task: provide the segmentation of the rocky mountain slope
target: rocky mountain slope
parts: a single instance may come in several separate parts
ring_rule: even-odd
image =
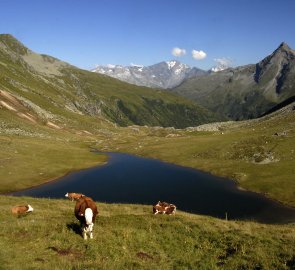
[[[135,124],[140,125],[184,127],[212,121],[217,118],[207,110],[185,99],[163,91],[149,89],[128,84],[112,78],[77,68],[50,56],[34,53],[10,35],[0,35],[0,88],[1,92],[0,99],[1,127],[9,124],[8,118],[14,117],[37,124],[45,125],[55,129],[73,127],[83,130],[95,126],[99,123],[103,125],[110,125],[111,122],[122,126]]]
[[[223,71],[212,73],[207,76],[198,77],[187,80],[179,86],[171,91],[196,101],[207,108],[229,119],[238,120],[254,118],[264,114],[278,104],[294,96],[295,94],[295,51],[290,48],[286,43],[282,43],[273,53],[256,64],[227,69]]]
[[[202,76],[209,73],[205,71],[194,67],[192,68],[187,65],[174,60],[170,61],[164,62],[149,66],[135,66],[137,65],[130,66],[112,65],[102,66],[100,65],[91,71],[113,77],[126,82],[137,85],[150,87],[157,88],[162,88],[166,89],[176,87],[186,79],[194,77]]]

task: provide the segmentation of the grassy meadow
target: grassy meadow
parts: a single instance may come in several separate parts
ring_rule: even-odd
[[[0,157],[0,176],[1,182],[0,189],[0,193],[5,193],[26,188],[37,185],[64,175],[69,172],[95,166],[96,165],[104,164],[107,160],[107,156],[90,153],[89,145],[85,142],[80,142],[60,140],[50,140],[26,137],[14,136],[0,136],[0,143],[1,148]]]
[[[0,262],[0,269],[100,269],[244,269],[295,269],[295,225],[266,225],[250,222],[241,222],[221,220],[203,216],[193,215],[178,211],[174,216],[153,215],[151,206],[141,205],[110,204],[98,203],[99,214],[94,229],[94,239],[85,241],[79,233],[78,223],[73,213],[75,203],[65,199],[61,200],[40,199],[25,197],[0,196]],[[19,217],[13,216],[10,210],[13,206],[29,202],[35,210],[26,216]]]

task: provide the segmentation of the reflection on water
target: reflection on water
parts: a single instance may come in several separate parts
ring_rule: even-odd
[[[72,173],[56,181],[23,191],[12,193],[17,196],[23,195],[37,197],[64,198],[65,192],[77,192],[85,194],[100,202],[123,203],[154,204],[160,200],[169,202],[174,204],[180,209],[189,212],[223,218],[228,217],[228,219],[248,219],[268,223],[275,223],[295,221],[295,209],[287,207],[274,201],[252,192],[245,191],[238,189],[234,182],[192,169],[174,165],[156,160],[138,157],[127,154],[117,153],[108,153],[110,157],[108,164],[78,172]]]

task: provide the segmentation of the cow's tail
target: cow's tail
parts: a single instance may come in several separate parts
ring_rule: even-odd
[[[92,224],[93,212],[91,208],[86,208],[85,213],[85,217],[86,223],[87,225],[91,225]]]

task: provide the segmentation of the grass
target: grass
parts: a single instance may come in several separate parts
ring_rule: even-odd
[[[86,143],[69,141],[61,140],[63,141],[17,136],[0,136],[0,144],[1,148],[0,157],[0,180],[1,178],[0,192],[3,193],[22,189],[43,183],[46,181],[60,177],[68,172],[82,169],[105,163],[108,158],[104,155],[99,155],[90,153],[89,145]]]
[[[19,197],[0,196],[0,258],[1,264],[0,269],[59,269],[294,269],[295,263],[295,225],[266,225],[249,222],[240,222],[220,220],[213,218],[189,214],[178,211],[175,216],[152,215],[152,206],[140,205],[110,204],[98,203],[99,215],[94,230],[94,239],[85,241],[78,232],[79,228],[78,223],[73,214],[74,203],[67,200],[56,200]],[[17,218],[11,214],[10,209],[17,204],[30,203],[34,208],[34,212],[26,216]]]

